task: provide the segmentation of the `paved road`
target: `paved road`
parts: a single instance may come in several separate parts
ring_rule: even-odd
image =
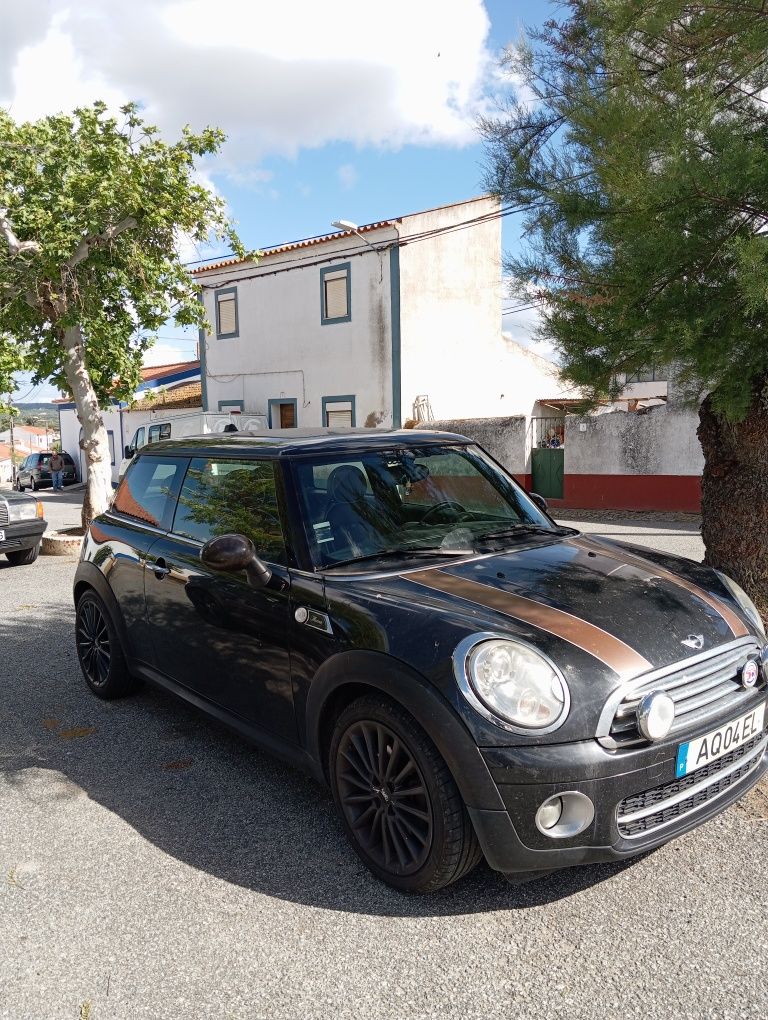
[[[327,793],[163,694],[146,690],[131,700],[105,704],[87,694],[79,675],[72,643],[71,560],[44,557],[28,568],[0,567],[0,1016],[9,1020],[205,1020],[209,1018],[480,1018],[606,1017],[764,1018],[768,1013],[765,855],[768,811],[755,799],[632,865],[580,868],[515,888],[482,866],[462,884],[430,898],[406,898],[373,881],[346,846]],[[665,524],[656,538],[648,528],[632,539],[696,543]]]

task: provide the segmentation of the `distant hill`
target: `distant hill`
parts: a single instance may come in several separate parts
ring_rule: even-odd
[[[27,403],[21,402],[14,405],[20,412],[19,418],[23,421],[28,417],[37,417],[41,420],[35,423],[43,427],[47,424],[58,429],[59,421],[58,406],[52,403]]]

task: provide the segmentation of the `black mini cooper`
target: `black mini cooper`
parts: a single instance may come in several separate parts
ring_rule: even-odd
[[[109,511],[92,523],[75,577],[77,651],[87,684],[102,699],[126,695],[144,678],[170,690],[330,784],[345,831],[358,854],[377,876],[399,889],[425,892],[455,882],[482,858],[506,874],[537,873],[588,862],[621,859],[659,845],[711,818],[748,790],[766,770],[768,650],[762,623],[751,601],[732,580],[700,564],[561,528],[547,514],[541,497],[529,496],[487,454],[462,436],[416,431],[294,431],[217,436],[163,442],[142,450],[132,462]]]

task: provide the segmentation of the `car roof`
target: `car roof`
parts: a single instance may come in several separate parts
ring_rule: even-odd
[[[294,428],[263,431],[242,431],[234,433],[211,433],[161,441],[141,448],[141,456],[171,453],[196,455],[221,453],[236,454],[258,453],[262,457],[298,456],[318,453],[358,453],[395,447],[418,447],[441,444],[467,444],[473,442],[466,437],[453,433],[412,429],[390,430],[371,428],[345,428],[329,429]]]

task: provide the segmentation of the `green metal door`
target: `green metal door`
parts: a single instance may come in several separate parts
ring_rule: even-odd
[[[564,472],[564,448],[533,448],[532,453],[532,490],[544,497],[562,499],[564,494],[563,482]]]

